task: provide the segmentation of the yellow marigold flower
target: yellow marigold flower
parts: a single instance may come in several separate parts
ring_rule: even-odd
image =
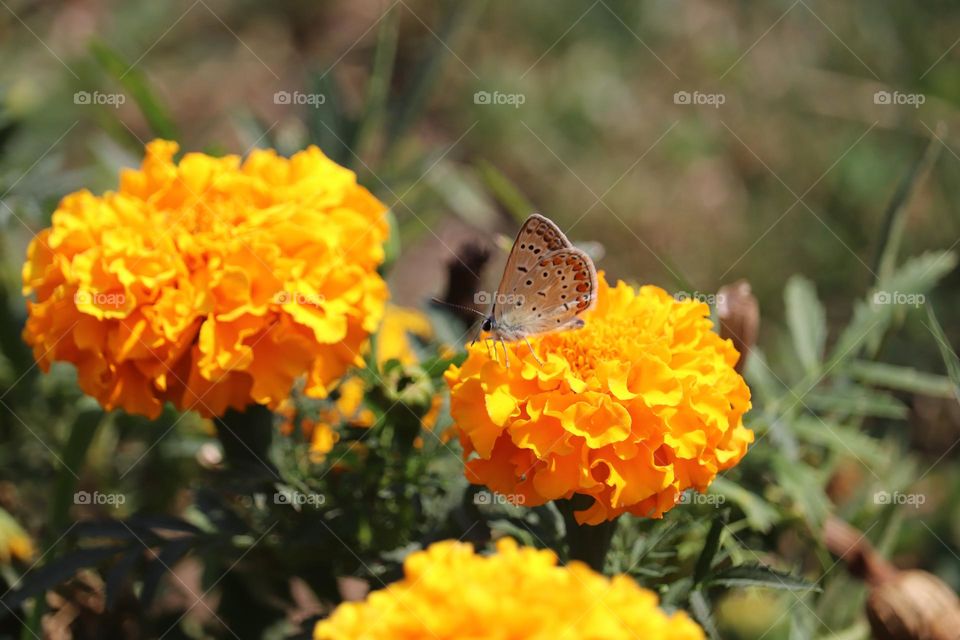
[[[21,526],[6,510],[0,509],[0,563],[8,565],[13,558],[22,561],[30,561],[36,553],[31,539]]]
[[[489,556],[475,554],[472,545],[449,540],[432,544],[427,550],[410,555],[404,563],[405,578],[369,595],[365,601],[340,604],[330,617],[317,623],[314,633],[315,640],[354,640],[358,638],[401,640],[432,638],[439,640],[523,638],[533,640],[588,638],[599,640],[647,638],[659,640],[702,640],[705,634],[683,611],[668,616],[659,607],[655,593],[641,588],[629,577],[620,575],[609,580],[578,561],[559,567],[554,552],[518,546],[512,539],[502,539],[497,546],[497,554]]]
[[[323,398],[351,364],[362,362],[358,355],[371,332],[380,324],[388,288],[376,271],[384,258],[383,243],[388,233],[384,205],[357,183],[354,173],[332,162],[314,146],[287,159],[269,150],[256,150],[245,159],[190,153],[175,163],[176,143],[160,140],[149,143],[141,169],[122,171],[119,190],[98,197],[85,190],[66,196],[52,216],[52,224],[31,242],[23,270],[24,294],[35,293],[24,335],[43,371],[57,360],[75,363],[81,388],[106,407],[157,417],[165,401],[210,417],[257,402],[275,408],[288,394],[295,377],[307,374],[306,394]]]
[[[418,360],[416,352],[410,338],[410,334],[428,341],[433,335],[433,329],[428,317],[419,310],[388,304],[386,308],[381,326],[377,336],[377,360],[380,365],[394,358],[404,364],[415,364]]]
[[[750,407],[750,390],[733,367],[739,357],[732,344],[713,333],[707,304],[676,300],[659,287],[645,286],[637,290],[621,282],[611,288],[600,273],[597,306],[586,317],[583,329],[530,337],[531,344],[543,365],[538,364],[524,341],[506,345],[511,367],[504,367],[502,348],[498,363],[481,342],[468,348],[467,361],[444,374],[451,391],[451,413],[463,447],[469,480],[503,494],[521,496],[528,507],[581,493],[596,499],[590,508],[576,513],[579,523],[597,524],[626,512],[645,517],[661,517],[688,487],[704,492],[719,471],[734,466],[744,455],[754,434],[742,425],[742,416]]]

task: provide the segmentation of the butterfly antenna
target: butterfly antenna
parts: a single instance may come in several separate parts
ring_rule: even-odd
[[[540,359],[537,355],[529,341],[528,337],[524,336],[525,341],[531,354],[542,369],[543,365]]]
[[[483,318],[487,318],[487,315],[474,309],[470,307],[459,305],[438,299],[432,296],[431,301],[446,306],[470,312],[475,314]]]

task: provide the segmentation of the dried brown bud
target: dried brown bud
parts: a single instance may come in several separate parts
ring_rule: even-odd
[[[842,520],[830,517],[824,527],[824,542],[829,550],[846,562],[850,573],[865,580],[872,587],[866,605],[866,612],[874,637],[878,640],[956,640],[960,635],[960,601],[950,587],[930,573],[916,570],[901,571],[879,556],[862,533]]]
[[[916,570],[900,572],[891,580],[873,589],[867,600],[867,616],[876,640],[956,640],[960,634],[960,602],[949,586],[930,573]]]
[[[738,372],[742,373],[749,351],[755,346],[758,336],[760,319],[759,306],[756,298],[752,293],[751,287],[748,281],[742,279],[731,284],[722,286],[718,292],[717,299],[717,312],[720,325],[719,330],[721,337],[732,340],[736,349],[740,354],[740,358],[735,367]]]

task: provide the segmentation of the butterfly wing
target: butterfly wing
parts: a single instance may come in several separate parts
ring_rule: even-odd
[[[587,254],[577,248],[567,247],[549,253],[534,262],[531,268],[504,293],[498,321],[504,333],[510,336],[519,337],[582,326],[583,321],[578,316],[595,306],[598,285],[595,267]]]
[[[511,303],[510,294],[528,280],[528,274],[532,273],[538,262],[546,255],[565,248],[572,248],[571,244],[557,225],[547,218],[538,214],[532,214],[521,227],[517,235],[507,261],[497,292],[493,313],[498,322],[506,308]]]

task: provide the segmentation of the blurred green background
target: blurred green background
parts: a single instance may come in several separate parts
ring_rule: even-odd
[[[585,0],[457,3],[416,0],[259,3],[210,0],[162,3],[79,0],[67,2],[2,1],[0,7],[0,195],[5,318],[2,326],[4,387],[37,377],[18,335],[25,311],[18,280],[26,245],[65,194],[84,186],[96,192],[115,187],[118,167],[138,165],[145,140],[172,137],[186,150],[242,154],[259,145],[290,153],[312,143],[358,172],[361,181],[393,209],[404,249],[389,276],[395,301],[413,307],[442,292],[447,264],[466,242],[512,234],[517,219],[534,210],[553,217],[574,241],[597,243],[603,254],[597,265],[613,277],[706,295],[741,277],[750,280],[763,316],[760,342],[777,371],[797,369],[784,352],[790,321],[784,303],[784,284],[797,273],[811,281],[824,305],[831,344],[882,272],[881,254],[894,237],[901,258],[960,244],[960,5],[954,2],[826,1]],[[955,471],[960,433],[955,402],[930,407],[902,397],[911,417],[895,428],[869,423],[864,427],[910,450],[918,476],[939,487],[937,503],[890,535],[885,549],[906,566],[923,566],[960,588],[960,478]],[[901,314],[876,351],[884,361],[940,374],[946,369],[923,312]],[[66,371],[39,381],[29,409],[55,433],[60,406],[78,402]],[[951,344],[960,344],[960,278],[953,270],[924,302],[935,307]],[[0,407],[6,459],[13,465],[50,456],[8,409]],[[887,211],[904,183],[912,189],[905,208],[893,217]],[[42,527],[42,517],[20,508],[28,530]],[[897,468],[897,454],[887,448],[884,468]],[[42,473],[26,495],[44,492]],[[754,608],[750,602],[730,601],[723,606]],[[148,483],[147,471],[127,480]]]

